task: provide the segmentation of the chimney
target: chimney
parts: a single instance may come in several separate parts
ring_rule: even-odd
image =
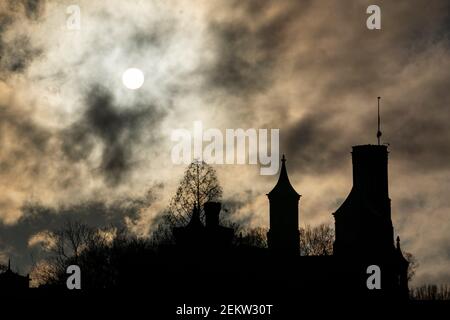
[[[388,155],[387,146],[383,145],[361,145],[359,146],[353,146],[352,156],[353,168],[353,187],[358,194],[364,199],[372,203],[389,198],[388,187]]]
[[[221,203],[219,202],[208,202],[204,204],[205,216],[206,228],[213,228],[218,226],[219,224],[219,216],[221,208]]]

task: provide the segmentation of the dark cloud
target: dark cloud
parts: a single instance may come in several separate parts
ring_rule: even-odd
[[[5,0],[7,10],[11,13],[18,13],[19,15],[23,15],[28,19],[34,20],[39,18],[42,14],[45,8],[45,0]]]
[[[5,78],[12,74],[24,72],[34,59],[38,57],[42,54],[43,50],[37,47],[32,44],[29,36],[25,34],[18,34],[9,40],[5,40],[5,34],[8,30],[16,21],[20,21],[20,15],[14,14],[15,3],[10,0],[9,4],[10,11],[0,13],[0,80]],[[24,0],[22,3],[25,9],[25,15],[30,19],[35,19],[40,15],[41,1],[33,0]]]
[[[26,70],[33,60],[41,55],[42,51],[40,49],[33,47],[28,36],[22,35],[15,38],[7,43],[0,43],[0,69],[4,74],[13,73],[20,73]]]
[[[450,169],[450,149],[448,149],[450,133],[450,113],[442,111],[450,104],[450,97],[448,94],[448,83],[450,83],[450,73],[443,72],[442,77],[431,80],[422,88],[418,88],[419,92],[411,92],[409,96],[405,96],[398,100],[390,102],[396,107],[384,112],[385,116],[385,123],[387,134],[385,138],[392,146],[404,165],[410,170],[419,170],[422,172],[430,172]]]
[[[156,24],[151,24],[150,26],[146,26],[146,28],[136,28],[131,35],[128,40],[128,46],[133,54],[140,54],[145,55],[148,51],[152,50],[156,50],[163,51],[167,50],[172,38],[176,32],[176,20],[172,18],[168,18]]]
[[[22,4],[24,8],[26,16],[30,19],[37,19],[42,13],[44,9],[45,1],[41,0],[21,0]]]
[[[318,173],[325,174],[340,168],[346,163],[350,149],[349,145],[344,142],[339,136],[345,129],[329,123],[329,116],[325,113],[316,113],[307,114],[291,127],[287,128],[283,128],[285,133],[281,144],[284,153],[288,155],[289,159],[294,160],[290,166],[293,172],[297,171],[303,174],[316,174]]]
[[[252,26],[249,21],[260,19],[274,6],[270,1],[253,1],[230,1],[229,5],[237,12],[242,13],[242,19],[235,16],[231,20],[222,21],[212,20],[210,27],[216,48],[216,62],[205,69],[208,88],[212,86],[245,96],[265,89],[271,85],[277,61],[280,58],[286,44],[288,30],[293,20],[300,18],[305,5],[301,5],[296,1],[291,1],[283,12],[270,18],[264,19],[261,23],[256,22],[257,26]]]
[[[256,52],[261,45],[256,36],[248,29],[246,25],[239,25],[239,23],[231,23],[227,25],[220,24],[214,25],[212,27],[217,36],[217,51],[219,55],[216,63],[207,71],[208,75],[207,79],[208,87],[211,85],[226,89],[228,91],[244,94],[249,91],[260,90],[267,86],[270,81],[270,75],[268,72],[273,64],[273,61],[264,57],[256,59],[252,52]]]
[[[13,22],[13,18],[5,13],[1,13],[0,16],[0,34],[1,34],[6,31],[7,27]]]
[[[0,104],[0,143],[3,147],[5,154],[0,156],[0,174],[5,174],[19,167],[26,168],[29,170],[29,174],[36,174],[40,167],[39,159],[46,155],[49,150],[49,141],[52,135],[50,131],[38,125],[29,118],[26,111],[13,110],[12,108]]]
[[[154,106],[150,104],[134,105],[130,107],[117,105],[111,93],[105,87],[93,86],[86,95],[86,109],[78,120],[62,133],[64,151],[71,161],[86,161],[97,145],[101,145],[101,161],[99,169],[108,183],[115,185],[121,182],[133,166],[135,148],[141,148],[141,138],[145,128],[145,133],[156,141],[157,137],[158,122],[163,117],[164,113]]]

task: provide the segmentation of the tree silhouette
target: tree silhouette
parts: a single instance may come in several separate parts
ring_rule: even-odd
[[[260,227],[254,228],[241,228],[238,226],[236,226],[235,229],[239,229],[239,235],[235,238],[234,243],[237,246],[243,246],[259,248],[267,248],[267,228]]]
[[[176,194],[172,199],[169,206],[169,210],[172,221],[173,224],[177,225],[186,224],[190,219],[194,206],[200,210],[200,217],[203,219],[204,214],[203,209],[203,205],[209,201],[219,201],[222,195],[222,189],[218,181],[215,170],[209,165],[202,161],[194,160],[185,171],[184,176],[179,185]]]
[[[95,261],[98,265],[100,261],[96,261],[92,258],[98,259],[98,252],[102,252],[112,240],[108,238],[117,237],[111,234],[112,228],[93,228],[84,223],[77,221],[67,220],[61,228],[48,232],[48,236],[51,241],[49,248],[49,257],[45,261],[41,261],[34,266],[32,272],[35,285],[46,284],[59,284],[63,283],[66,277],[66,269],[68,265],[75,264],[81,266],[86,263],[86,253],[90,254],[88,262]],[[83,268],[87,270],[94,268]],[[102,274],[107,274],[104,270]],[[97,256],[93,256],[94,252]],[[105,265],[104,261],[101,262]]]
[[[411,299],[416,300],[450,300],[450,286],[446,284],[442,284],[439,286],[432,284],[427,284],[410,290],[410,295]]]
[[[315,256],[332,255],[333,253],[334,230],[331,225],[323,224],[313,227],[307,224],[304,228],[300,228],[300,245],[301,255],[306,256]],[[255,228],[251,229],[247,228],[239,228],[239,234],[234,243],[239,246],[250,246],[260,248],[267,248],[267,228]]]
[[[141,239],[127,233],[125,229],[119,229],[112,227],[92,227],[81,222],[68,220],[62,227],[49,233],[53,240],[53,244],[50,249],[48,258],[37,263],[32,270],[34,286],[64,286],[67,278],[66,267],[75,264],[79,266],[83,272],[83,288],[88,289],[109,288],[117,286],[117,282],[120,266],[129,262],[130,255],[134,259],[140,259],[146,251],[151,251],[151,242],[146,239]]]
[[[332,255],[333,253],[334,229],[330,225],[322,224],[318,226],[313,228],[307,224],[304,228],[300,228],[300,250],[302,256],[323,255]]]
[[[79,221],[72,221],[68,220],[62,228],[51,233],[51,237],[54,239],[54,245],[52,248],[55,260],[58,265],[65,268],[66,260],[71,257],[76,263],[81,253],[87,246],[95,241],[96,234],[94,229]]]

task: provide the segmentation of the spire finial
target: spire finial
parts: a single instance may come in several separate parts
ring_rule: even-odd
[[[11,262],[9,257],[8,262],[8,270],[11,270],[11,266],[10,262]]]
[[[401,237],[397,236],[396,241],[397,245],[397,249],[401,248],[400,247],[400,238]]]
[[[382,134],[380,127],[381,127],[380,122],[380,101],[381,97],[379,96],[377,97],[378,103],[378,128],[377,135],[378,145],[380,145],[380,138]]]
[[[285,156],[283,153],[281,161],[284,163],[286,160]]]

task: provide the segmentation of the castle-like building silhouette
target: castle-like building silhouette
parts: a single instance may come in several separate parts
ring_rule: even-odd
[[[352,155],[353,169],[353,186],[347,198],[333,214],[335,221],[335,238],[332,255],[324,256],[300,256],[299,209],[300,196],[289,181],[286,165],[286,157],[282,157],[279,178],[274,188],[267,194],[269,201],[270,228],[267,234],[268,248],[263,251],[240,254],[225,255],[226,248],[230,248],[233,237],[233,230],[219,225],[220,203],[205,203],[205,226],[201,221],[198,208],[194,209],[191,220],[186,226],[175,228],[173,231],[178,247],[191,258],[194,251],[210,257],[224,255],[227,259],[220,260],[213,271],[222,275],[224,271],[238,274],[244,269],[253,268],[254,272],[245,279],[250,282],[253,276],[254,284],[263,276],[266,280],[265,285],[273,291],[284,290],[284,285],[302,288],[309,292],[331,292],[354,298],[354,297],[408,299],[408,286],[407,273],[409,264],[402,254],[398,235],[394,246],[394,230],[391,218],[391,203],[388,190],[388,151],[386,145],[361,145],[353,147]],[[370,288],[367,283],[369,266],[379,267],[381,287],[377,288]],[[223,267],[225,262],[234,261],[236,265]]]
[[[132,265],[119,277],[118,287],[132,287],[147,286],[141,275],[147,271],[158,275],[156,280],[152,278],[151,285],[159,290],[175,288],[186,295],[196,291],[248,296],[280,297],[300,288],[299,296],[334,298],[371,298],[408,299],[408,262],[403,256],[398,235],[394,246],[394,230],[391,218],[391,203],[388,190],[388,151],[386,145],[361,145],[353,147],[352,155],[353,169],[353,186],[347,198],[333,214],[335,221],[335,238],[332,255],[314,256],[300,256],[299,207],[300,196],[289,181],[285,157],[283,154],[278,180],[273,189],[268,193],[270,226],[267,236],[268,248],[233,246],[234,229],[219,225],[221,204],[217,202],[208,202],[204,204],[205,219],[203,224],[198,206],[194,208],[190,221],[186,226],[173,228],[175,245],[167,248],[151,259],[143,258],[144,264]],[[0,289],[10,291],[28,288],[29,276],[22,276],[13,272],[9,263],[6,272],[0,273]],[[380,288],[370,288],[366,282],[370,275],[367,271],[371,265],[380,269]],[[239,286],[239,292],[234,291]]]
[[[333,214],[335,221],[335,239],[333,247],[333,261],[326,262],[338,269],[342,269],[356,277],[348,282],[361,280],[358,286],[361,291],[366,291],[364,287],[368,274],[363,275],[368,266],[375,265],[381,269],[381,288],[383,296],[408,298],[408,282],[407,273],[409,264],[402,254],[399,235],[396,239],[396,246],[394,246],[394,230],[391,218],[391,201],[388,190],[388,151],[386,145],[360,145],[353,147],[352,155],[353,169],[353,186],[347,198]],[[294,189],[289,180],[286,167],[286,160],[283,154],[279,179],[272,191],[268,193],[270,205],[270,229],[267,236],[269,249],[272,253],[283,255],[300,255],[300,248],[298,222],[299,216],[298,211],[300,196]],[[305,263],[308,257],[302,257]]]
[[[277,183],[268,194],[270,226],[267,235],[267,248],[232,244],[236,237],[232,228],[219,225],[221,206],[219,202],[204,203],[205,218],[203,224],[198,205],[194,207],[189,224],[171,229],[175,243],[143,257],[134,257],[134,263],[128,260],[117,279],[117,287],[152,287],[155,291],[173,294],[172,289],[186,295],[210,293],[245,297],[278,298],[283,297],[294,298],[290,293],[295,291],[301,297],[344,298],[357,299],[361,298],[408,299],[408,262],[402,254],[399,236],[394,245],[394,230],[391,218],[391,203],[388,186],[388,147],[380,144],[381,133],[378,125],[378,145],[360,145],[352,147],[353,187],[343,203],[333,214],[335,222],[335,238],[332,255],[310,256],[300,256],[299,203],[301,197],[289,181],[285,155],[281,159],[281,166]],[[7,271],[0,275],[0,287],[9,290],[28,287],[29,279],[12,272],[9,264]],[[371,286],[369,282],[374,268],[379,271],[377,286]],[[156,276],[147,281],[143,276],[146,272]]]

